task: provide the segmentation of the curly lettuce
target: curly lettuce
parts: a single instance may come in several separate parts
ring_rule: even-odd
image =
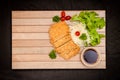
[[[100,17],[99,17],[97,13],[92,11],[91,12],[87,11],[83,11],[78,14],[80,15],[75,14],[77,15],[72,16],[71,21],[78,21],[84,24],[86,24],[86,28],[89,34],[90,38],[90,44],[91,46],[95,46],[99,44],[100,44],[100,39],[104,37],[106,35],[102,34],[99,34],[97,31],[97,29],[103,29],[105,26],[105,22],[104,18]]]

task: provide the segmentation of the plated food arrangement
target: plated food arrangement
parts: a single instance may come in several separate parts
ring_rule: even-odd
[[[56,10],[58,11],[12,11],[12,62],[12,69],[106,69],[106,21],[106,17],[105,10],[65,10],[61,11]]]
[[[96,12],[92,11],[83,11],[78,14],[76,14],[72,16],[66,16],[66,14],[64,10],[63,12],[62,10],[60,18],[58,15],[54,16],[52,20],[54,22],[49,29],[50,44],[51,43],[55,49],[50,52],[49,56],[51,59],[55,59],[57,57],[56,54],[57,54],[66,60],[68,60],[78,54],[79,54],[83,57],[80,57],[81,61],[85,63],[83,64],[88,63],[88,64],[92,65],[98,62],[98,59],[100,59],[100,55],[98,51],[98,50],[90,48],[91,49],[87,49],[87,47],[96,46],[100,44],[101,43],[101,39],[105,37],[105,35],[104,34],[100,34],[96,31],[99,29],[103,29],[105,26],[105,22],[104,18],[100,17],[99,16]],[[84,50],[83,54],[82,51],[82,50]],[[85,65],[89,66],[87,64]],[[81,54],[82,52],[82,56]]]

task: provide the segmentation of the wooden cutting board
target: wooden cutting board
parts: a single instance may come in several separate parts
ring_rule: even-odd
[[[50,59],[48,55],[53,48],[49,41],[48,30],[51,24],[53,24],[52,19],[52,17],[56,15],[60,15],[60,12],[62,11],[12,11],[12,69],[105,69],[106,67],[106,41],[105,43],[106,39],[107,38],[103,38],[98,46],[94,47],[95,48],[99,49],[101,53],[102,58],[99,64],[93,67],[87,67],[82,64],[80,60],[80,54],[79,54],[67,61],[62,58],[58,56],[57,57],[56,59]],[[96,10],[100,17],[104,17],[105,19],[105,11],[103,10]],[[67,14],[71,15],[71,16],[75,14],[79,14],[80,11],[66,11]],[[105,34],[105,28],[97,31],[99,32]]]

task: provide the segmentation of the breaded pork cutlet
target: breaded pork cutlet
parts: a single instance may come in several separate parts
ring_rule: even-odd
[[[60,39],[61,38],[69,34],[69,28],[65,22],[60,22],[56,23],[52,25],[51,26],[49,30],[50,42],[53,43]]]
[[[70,34],[68,24],[67,26],[66,22],[59,22],[54,24],[50,27],[49,31],[50,41],[53,46],[54,47],[56,52],[62,57],[67,60],[68,59],[69,59],[77,54],[78,54],[79,50],[80,50],[79,46],[76,45],[73,41]]]
[[[69,41],[63,45],[55,49],[59,54],[63,53],[67,53],[71,51],[73,49],[77,47],[75,43],[71,40]]]
[[[69,41],[62,46],[59,47],[55,49],[56,51],[57,52],[58,52],[60,56],[67,60],[67,59],[71,59],[70,58],[78,53],[80,49],[71,39],[70,41]]]
[[[71,40],[71,36],[69,34],[67,35],[62,38],[61,38],[55,42],[53,44],[54,47],[56,48],[61,46],[67,42]]]
[[[75,47],[77,48],[74,48],[67,53],[64,53],[64,52],[60,54],[59,55],[65,59],[66,60],[67,60],[74,56],[79,52],[80,48],[79,47]]]

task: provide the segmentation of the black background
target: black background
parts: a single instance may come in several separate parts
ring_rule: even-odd
[[[120,23],[119,2],[115,0],[72,0],[14,0],[10,1],[4,0],[0,0],[0,80],[57,80],[101,80],[120,80],[120,56]],[[12,70],[11,67],[11,54],[12,56],[11,49],[11,25],[11,11],[13,10],[106,10],[107,26],[106,30],[107,30],[107,45],[106,49],[107,53],[107,69],[95,70],[75,69],[77,70],[59,70],[55,69],[51,70],[40,69],[34,70]]]

